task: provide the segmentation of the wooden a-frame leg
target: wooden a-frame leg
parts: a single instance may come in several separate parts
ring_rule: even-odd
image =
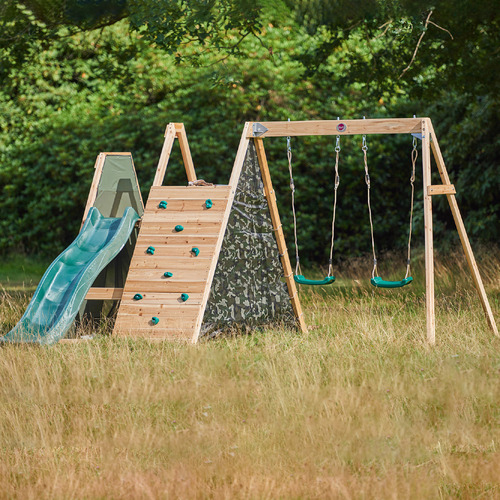
[[[488,322],[489,326],[495,335],[499,335],[495,321],[478,268],[466,231],[456,198],[454,194],[446,194],[457,229],[466,258],[472,277]],[[443,184],[447,185],[451,184],[440,148],[431,121],[428,119],[428,127],[431,138],[431,145],[433,153],[441,179]]]
[[[153,183],[153,186],[162,186],[168,163],[172,149],[174,141],[176,137],[176,131],[174,123],[168,123],[165,134],[165,138],[157,169]]]
[[[432,197],[429,195],[427,187],[431,185],[430,133],[427,120],[422,120],[422,150],[424,205],[424,224],[425,246],[425,265],[426,287],[426,316],[427,340],[432,346],[435,342],[435,304],[434,279],[433,231],[432,206]]]
[[[274,229],[285,277],[292,306],[300,328],[303,333],[307,333],[307,326],[305,322],[303,313],[298,296],[298,292],[293,277],[293,273],[288,254],[285,240],[277,205],[275,193],[273,188],[266,156],[262,139],[256,138],[254,140],[261,172],[263,180],[265,193]]]
[[[178,139],[185,168],[187,177],[189,182],[193,182],[197,180],[197,178],[190,150],[186,132],[185,127],[183,123],[175,123],[176,135]]]

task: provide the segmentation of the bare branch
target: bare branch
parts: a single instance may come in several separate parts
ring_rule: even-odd
[[[426,33],[430,18],[434,10],[430,10],[424,25],[424,28],[420,36],[416,46],[412,57],[410,62],[407,67],[406,67],[399,76],[400,79],[409,69],[414,61],[420,46],[422,40]]]
[[[450,31],[429,20],[428,23],[433,25],[439,29],[440,29],[448,33],[452,40],[454,39],[454,38]]]

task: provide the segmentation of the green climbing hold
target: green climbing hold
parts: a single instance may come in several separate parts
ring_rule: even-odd
[[[171,272],[164,272],[164,275],[162,275],[166,278],[169,278],[173,276],[173,273]]]
[[[205,201],[205,205],[207,209],[208,209],[212,208],[213,204],[212,200],[211,199],[208,199]]]
[[[180,232],[184,230],[184,227],[181,225],[176,225],[174,229],[175,229],[176,232]]]
[[[181,299],[184,303],[185,302],[189,299],[189,295],[186,293],[182,293],[181,295]]]
[[[159,322],[159,318],[157,317],[152,317],[151,321],[153,325],[157,325]]]
[[[167,203],[166,201],[162,201],[160,202],[158,207],[161,209],[166,209],[167,207]]]
[[[136,293],[133,298],[135,300],[142,300],[143,298],[142,294],[138,293]]]
[[[195,254],[195,256],[198,256],[200,252],[200,251],[197,247],[193,247],[191,250],[191,252]]]
[[[153,255],[155,251],[155,248],[153,246],[149,246],[146,251],[147,254]]]

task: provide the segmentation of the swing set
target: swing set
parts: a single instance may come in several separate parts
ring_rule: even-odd
[[[335,282],[333,271],[333,260],[338,189],[340,184],[339,163],[341,137],[348,135],[361,135],[367,197],[368,213],[371,231],[371,241],[373,256],[373,266],[370,283],[377,288],[399,288],[409,285],[413,280],[410,270],[415,175],[418,156],[417,139],[421,139],[424,220],[427,340],[431,344],[435,344],[435,310],[432,197],[436,195],[446,195],[475,286],[490,328],[498,336],[498,332],[494,318],[456,200],[456,190],[450,180],[430,118],[395,118],[387,119],[263,122],[250,122],[246,124],[242,137],[236,163],[242,163],[248,142],[253,140],[264,180],[265,190],[291,301],[298,320],[302,326],[303,318],[295,284],[312,285],[329,285]],[[366,137],[372,134],[411,134],[413,138],[411,157],[410,185],[411,190],[406,275],[401,281],[388,281],[379,276],[378,270],[371,202],[371,183],[367,157],[368,147]],[[293,177],[291,138],[301,136],[336,136],[335,159],[334,196],[332,211],[332,232],[327,276],[320,280],[307,279],[301,272],[300,263],[295,200],[295,185]],[[274,137],[287,138],[287,155],[292,197],[292,208],[296,257],[295,273],[292,269],[280,221],[264,148],[264,139]],[[431,149],[442,184],[433,185],[431,181]]]
[[[414,280],[410,275],[411,253],[411,246],[414,200],[414,189],[416,162],[418,157],[417,138],[413,137],[411,157],[412,170],[410,178],[411,191],[410,214],[407,250],[407,264],[405,277],[399,281],[388,281],[381,278],[378,273],[371,202],[371,183],[368,165],[367,154],[368,149],[366,135],[363,135],[362,141],[365,175],[365,180],[367,187],[367,202],[371,232],[371,242],[373,257],[373,268],[370,282],[374,286],[380,288],[399,288],[409,284]],[[334,201],[332,210],[331,239],[328,266],[328,274],[324,279],[316,280],[305,278],[301,271],[297,230],[297,221],[295,205],[295,185],[293,177],[291,137],[287,136],[287,155],[290,180],[290,187],[292,195],[292,207],[296,264],[294,279],[296,283],[307,285],[329,285],[334,283],[336,278],[333,274],[333,260],[335,236],[335,227],[338,189],[340,184],[339,166],[340,144],[340,135],[337,135],[335,149]]]

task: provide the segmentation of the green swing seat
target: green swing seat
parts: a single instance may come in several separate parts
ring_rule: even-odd
[[[399,281],[388,281],[381,279],[383,278],[377,277],[371,278],[371,284],[376,287],[381,288],[399,288],[409,284],[414,280],[411,276]]]
[[[313,280],[305,278],[303,275],[294,275],[294,279],[296,283],[307,285],[327,285],[331,284],[335,281],[335,277],[333,276],[328,276],[326,277],[322,280]]]

